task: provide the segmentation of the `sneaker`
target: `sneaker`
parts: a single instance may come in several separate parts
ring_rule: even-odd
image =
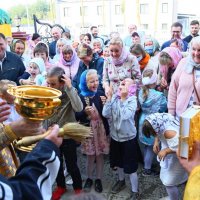
[[[130,200],[140,200],[140,196],[139,192],[132,192],[130,198]]]
[[[118,193],[119,192],[125,188],[126,187],[125,180],[125,179],[121,181],[119,180],[115,183],[111,190],[111,193],[114,194]]]
[[[61,187],[57,186],[52,195],[52,200],[59,200],[63,194],[67,191],[66,188]]]
[[[150,169],[143,169],[142,174],[144,176],[158,176],[159,174],[159,172],[154,171]]]
[[[93,180],[89,178],[87,178],[87,179],[84,186],[84,191],[86,192],[90,192],[93,184]]]
[[[102,183],[100,179],[96,179],[95,182],[95,191],[99,193],[101,193],[103,190]]]

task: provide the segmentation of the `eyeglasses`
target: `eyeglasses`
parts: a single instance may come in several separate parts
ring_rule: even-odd
[[[181,33],[181,31],[171,31],[174,33]]]

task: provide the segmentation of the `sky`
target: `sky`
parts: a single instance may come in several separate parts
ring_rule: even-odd
[[[13,6],[15,6],[19,4],[21,4],[25,6],[28,4],[30,4],[36,2],[36,0],[0,0],[0,8],[6,11],[8,11],[10,7],[11,8]]]

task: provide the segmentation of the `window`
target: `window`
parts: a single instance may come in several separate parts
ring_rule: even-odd
[[[97,6],[97,14],[98,16],[102,16],[103,14],[103,6]]]
[[[121,6],[119,5],[115,5],[115,15],[120,15],[121,13]]]
[[[148,28],[148,24],[141,24],[141,28],[144,30],[147,30]]]
[[[64,7],[64,17],[69,17],[70,15],[70,8],[68,7]]]
[[[168,13],[168,3],[162,3],[162,13]]]
[[[149,12],[149,4],[140,4],[140,14],[148,14]]]
[[[120,33],[124,32],[124,25],[122,24],[116,24],[116,31]]]
[[[167,23],[163,23],[162,26],[162,30],[168,30],[168,26]]]
[[[80,15],[83,16],[87,16],[88,14],[88,7],[86,6],[82,6],[84,7],[80,7]]]

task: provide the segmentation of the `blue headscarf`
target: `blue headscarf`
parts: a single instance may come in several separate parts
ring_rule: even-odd
[[[97,92],[93,92],[88,89],[87,84],[87,79],[86,81],[87,74],[89,70],[86,70],[81,74],[79,87],[81,91],[81,92],[80,94],[85,97],[91,97],[95,95],[96,93]]]

